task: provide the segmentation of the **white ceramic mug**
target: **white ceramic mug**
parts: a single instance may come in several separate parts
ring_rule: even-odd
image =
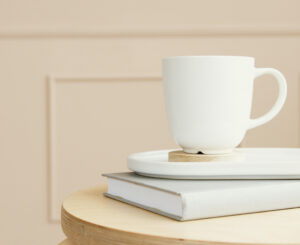
[[[177,56],[163,59],[163,78],[166,106],[167,115],[172,135],[175,140],[183,149],[186,153],[223,154],[230,153],[233,149],[241,143],[247,130],[263,124],[269,121],[276,116],[281,109],[285,101],[287,92],[286,81],[282,73],[275,69],[271,68],[254,68],[254,58],[241,56]],[[264,115],[255,119],[250,119],[253,91],[253,82],[255,78],[265,74],[269,74],[275,77],[279,87],[279,95],[273,107]]]

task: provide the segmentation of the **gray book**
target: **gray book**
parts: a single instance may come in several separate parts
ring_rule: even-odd
[[[119,173],[104,174],[108,179],[108,191],[104,195],[111,198],[181,221],[205,218],[231,215],[281,209],[300,207],[300,180],[173,180],[153,178],[140,176],[132,172]]]

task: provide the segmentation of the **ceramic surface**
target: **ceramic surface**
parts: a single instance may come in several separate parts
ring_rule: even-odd
[[[183,56],[181,57],[170,57],[163,60],[163,78],[165,97],[167,115],[172,134],[177,144],[181,146],[186,153],[196,153],[200,151],[206,154],[221,154],[230,152],[241,143],[247,130],[263,124],[269,121],[276,116],[281,109],[285,101],[287,90],[285,78],[278,70],[271,68],[254,68],[254,58],[241,56]],[[265,74],[269,74],[275,77],[279,87],[279,94],[277,100],[271,110],[261,117],[254,119],[250,119],[253,89],[253,80],[257,77]]]
[[[300,179],[300,148],[243,148],[238,150],[245,152],[245,159],[241,162],[230,161],[224,162],[168,162],[168,153],[175,149],[169,150],[155,151],[132,154],[128,158],[128,168],[142,175],[154,177],[177,179]]]

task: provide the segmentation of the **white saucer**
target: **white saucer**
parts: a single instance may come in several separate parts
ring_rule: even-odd
[[[166,150],[146,152],[132,154],[128,157],[127,164],[129,169],[141,175],[161,178],[178,179],[300,179],[300,148],[240,148],[239,150],[245,152],[245,159],[241,162],[228,161],[224,162],[168,162],[168,153],[175,150]]]

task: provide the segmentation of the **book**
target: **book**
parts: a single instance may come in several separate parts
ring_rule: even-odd
[[[152,178],[138,175],[132,172],[124,172],[122,173],[102,174],[108,178],[108,190],[104,195],[111,198],[175,219],[180,221],[207,218],[257,212],[282,209],[300,207],[300,180],[179,180]]]

